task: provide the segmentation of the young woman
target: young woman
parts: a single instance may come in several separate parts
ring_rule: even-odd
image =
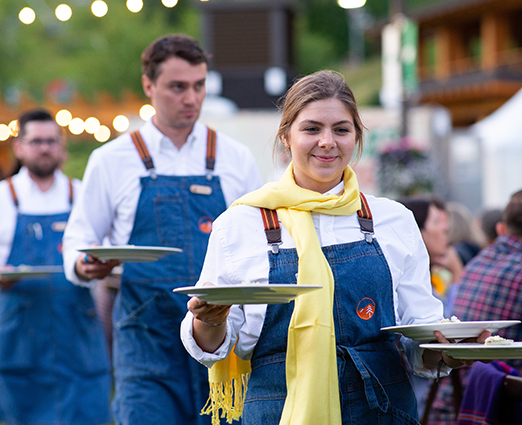
[[[284,98],[278,140],[291,152],[292,162],[281,179],[243,197],[215,221],[199,284],[237,285],[247,281],[263,284],[322,284],[322,289],[298,296],[295,301],[287,304],[218,306],[208,304],[194,297],[188,303],[189,311],[181,327],[185,346],[194,358],[211,368],[211,399],[206,410],[215,414],[221,407],[233,418],[240,416],[242,372],[249,376],[242,417],[244,425],[253,424],[418,424],[415,397],[393,342],[395,335],[379,330],[386,326],[436,322],[443,317],[442,305],[431,293],[428,255],[418,228],[411,213],[401,205],[388,199],[365,196],[359,192],[356,176],[348,163],[362,154],[363,128],[353,94],[340,74],[330,71],[320,71],[297,81]],[[463,363],[443,354],[432,351],[422,351],[415,342],[402,338],[401,342],[416,372],[429,377],[437,376],[437,367],[445,374]],[[277,240],[277,226],[269,226],[268,216],[281,223],[281,244]],[[438,342],[447,341],[436,331]],[[486,331],[479,339],[490,335]]]

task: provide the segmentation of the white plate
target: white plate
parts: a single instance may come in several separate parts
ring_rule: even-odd
[[[95,246],[86,248],[78,249],[78,251],[87,253],[101,261],[116,260],[123,262],[151,262],[156,261],[168,255],[182,252],[180,248],[149,246],[141,246],[125,245],[123,246]]]
[[[63,273],[63,266],[30,266],[24,265],[22,266],[14,267],[4,271],[0,271],[0,276],[4,279],[8,280],[31,279],[45,276],[50,274],[57,273]]]
[[[299,295],[322,288],[322,286],[310,285],[282,284],[247,284],[242,285],[227,285],[196,287],[183,287],[174,289],[173,292],[183,294],[190,296],[196,296],[202,300],[214,305],[251,304],[280,304],[287,303],[294,299]]]
[[[474,321],[452,322],[412,325],[386,327],[380,329],[389,332],[399,333],[414,340],[423,341],[427,341],[436,340],[433,333],[437,330],[441,332],[446,339],[459,339],[477,337],[485,330],[489,330],[492,334],[496,333],[500,329],[522,323],[520,320],[505,320],[503,321]]]
[[[457,359],[491,360],[522,359],[522,342],[515,342],[511,345],[488,345],[476,343],[430,344],[420,344],[420,347],[444,352],[450,356]]]

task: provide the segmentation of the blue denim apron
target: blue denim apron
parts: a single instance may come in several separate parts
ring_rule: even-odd
[[[95,425],[110,423],[110,394],[111,380],[108,350],[101,325],[96,315],[92,298],[88,289],[74,285],[66,280],[63,273],[58,273],[35,279],[20,280],[9,289],[0,290],[0,403],[8,424],[55,425]],[[27,215],[19,213],[12,247],[7,264],[14,265],[63,265],[61,246],[64,227],[70,213],[47,215]]]
[[[152,165],[150,175],[141,179],[141,192],[129,245],[164,246],[181,248],[183,252],[149,263],[128,263],[124,265],[120,292],[115,300],[114,321],[114,354],[116,393],[113,408],[117,424],[155,425],[174,424],[210,424],[210,416],[199,414],[209,395],[208,369],[194,360],[185,349],[180,338],[180,324],[186,313],[187,298],[174,294],[172,290],[177,287],[194,285],[199,277],[205,256],[212,221],[227,208],[218,176],[213,176],[210,172],[205,176],[156,176]]]
[[[418,424],[415,396],[407,376],[401,364],[400,356],[393,343],[393,335],[379,331],[381,327],[395,325],[391,275],[385,258],[377,241],[371,237],[363,241],[324,247],[323,252],[331,267],[335,281],[334,304],[333,309],[337,350],[339,384],[342,420],[342,424]],[[259,340],[254,350],[251,363],[252,371],[248,386],[243,417],[243,425],[259,424],[274,425],[279,423],[286,396],[285,366],[288,329],[294,306],[294,301],[287,304],[269,305]],[[295,249],[281,249],[277,254],[269,252],[270,271],[269,278],[270,283],[295,284],[298,270],[298,257]]]

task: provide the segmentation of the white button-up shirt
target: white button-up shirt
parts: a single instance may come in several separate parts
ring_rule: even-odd
[[[71,282],[82,285],[86,283],[79,280],[74,271],[75,263],[80,253],[75,249],[101,243],[105,239],[112,245],[127,245],[133,227],[137,205],[141,191],[140,178],[149,175],[130,136],[125,134],[97,149],[90,156],[83,180],[83,187],[77,204],[73,210],[65,232],[63,249],[65,274]],[[207,128],[200,121],[196,123],[185,144],[179,149],[149,121],[139,130],[152,157],[157,175],[177,176],[206,175]],[[241,196],[260,187],[263,183],[254,156],[246,146],[219,132],[217,136],[216,158],[214,174],[220,177],[221,184],[227,206]]]
[[[69,178],[57,169],[54,174],[54,180],[53,184],[47,191],[43,192],[30,176],[27,168],[22,167],[18,173],[12,177],[12,180],[19,203],[19,210],[16,209],[8,184],[5,180],[0,182],[0,265],[6,264],[11,251],[14,236],[17,222],[17,211],[23,214],[36,215],[49,215],[58,214],[70,211],[71,207],[70,202],[70,193]],[[75,195],[80,192],[81,182],[75,179],[73,181],[73,190]]]
[[[443,304],[432,295],[429,268],[429,258],[419,230],[411,212],[402,205],[389,199],[367,196],[374,223],[375,236],[386,258],[392,277],[395,318],[398,325],[433,323],[443,318]],[[228,210],[214,222],[204,265],[198,285],[208,281],[218,285],[237,285],[247,281],[267,284],[269,275],[268,247],[260,210],[254,207],[239,205]],[[227,334],[224,343],[213,353],[203,352],[192,337],[192,315],[189,311],[182,324],[181,336],[186,348],[195,359],[208,367],[226,357],[236,343],[235,353],[242,359],[250,359],[262,329],[267,305],[233,305],[227,321]],[[364,240],[356,214],[349,216],[337,216],[312,213],[313,222],[322,247]],[[417,349],[418,343],[406,339],[405,349],[417,373],[431,377],[433,371],[424,370],[421,355],[423,350]],[[295,248],[295,242],[282,224],[282,248]],[[342,183],[328,192],[335,194],[343,190]]]

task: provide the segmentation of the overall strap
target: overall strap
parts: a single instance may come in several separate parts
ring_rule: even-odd
[[[153,161],[146,145],[138,129],[130,134],[132,140],[144,164],[146,169],[151,172],[151,176],[153,179],[157,176],[154,171],[154,166]]]
[[[276,211],[264,208],[260,208],[262,216],[268,244],[270,245],[273,253],[276,254],[279,252],[279,247],[282,243],[281,235],[281,231]],[[366,199],[362,192],[360,192],[361,204],[361,209],[357,211],[358,219],[361,231],[365,236],[366,242],[371,243],[374,235],[373,222],[372,214]]]
[[[73,205],[74,197],[74,190],[73,181],[71,177],[68,177],[69,187],[69,202],[71,206]]]
[[[16,208],[18,209],[19,205],[19,201],[13,184],[12,179],[13,178],[9,177],[5,179],[8,185]]]
[[[143,139],[138,129],[130,134],[133,142],[147,170],[151,170],[151,177],[155,177],[153,160]],[[214,171],[216,155],[216,143],[217,135],[215,131],[207,127],[208,131],[207,138],[206,167],[207,171],[207,179],[212,179],[212,172]]]
[[[281,229],[279,225],[278,217],[276,211],[264,208],[260,208],[268,244],[270,245],[273,253],[278,255],[279,249],[279,245],[283,244],[282,243],[281,234]]]
[[[373,222],[373,218],[366,198],[362,192],[360,192],[361,205],[361,209],[357,211],[358,219],[361,231],[365,236],[366,242],[371,243],[373,239],[374,231]]]
[[[19,202],[11,177],[9,177],[5,179],[8,185],[16,208],[20,207],[19,206]],[[69,187],[69,202],[71,206],[73,205],[74,197],[74,192],[73,179],[70,177],[68,177]]]
[[[206,164],[207,174],[206,176],[209,181],[212,177],[212,172],[214,171],[216,155],[216,143],[217,135],[215,131],[207,127],[208,132],[207,135],[207,141]]]

